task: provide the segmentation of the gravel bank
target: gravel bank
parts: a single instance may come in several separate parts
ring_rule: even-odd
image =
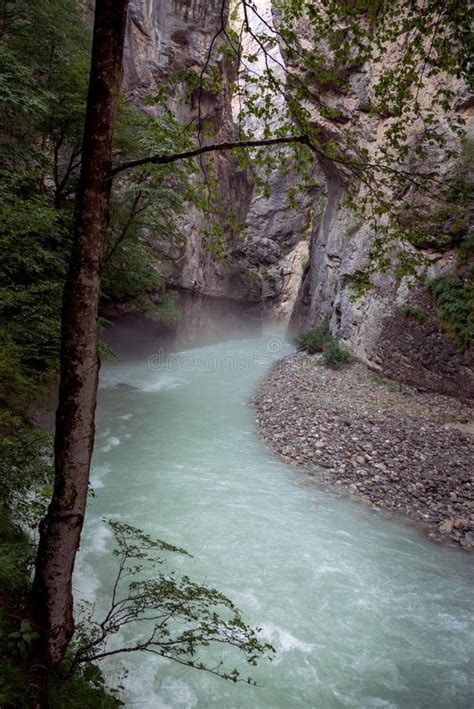
[[[296,353],[278,362],[261,385],[254,399],[258,429],[263,440],[286,461],[302,466],[322,483],[341,488],[376,506],[402,513],[425,524],[430,537],[436,540],[451,539],[467,550],[474,550],[473,410],[467,404],[441,395],[419,392],[413,388],[383,379],[358,363],[336,372],[319,365],[319,356]]]

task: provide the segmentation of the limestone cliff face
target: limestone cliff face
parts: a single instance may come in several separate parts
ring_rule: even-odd
[[[351,285],[355,275],[367,266],[373,235],[369,227],[355,222],[354,215],[341,204],[346,192],[339,175],[326,172],[328,199],[323,215],[311,234],[310,267],[302,282],[291,318],[290,328],[293,332],[307,329],[322,319],[328,318],[333,332],[349,345],[354,355],[375,369],[389,376],[420,387],[454,395],[474,396],[473,349],[461,353],[454,342],[439,328],[438,304],[421,282],[412,289],[389,273],[376,275],[372,289],[364,297],[354,300]],[[428,278],[458,272],[456,251],[450,249],[441,252],[431,249],[427,255],[432,261],[432,266],[424,271]],[[406,306],[422,310],[427,321],[422,322],[409,314]]]
[[[205,245],[203,235],[207,223],[202,211],[189,207],[181,225],[187,241],[184,251],[162,271],[169,286],[182,292],[183,315],[192,336],[210,325],[216,311],[222,313],[232,302],[251,321],[266,317],[288,323],[292,331],[307,328],[322,318],[329,318],[333,331],[349,344],[355,355],[390,376],[443,392],[473,395],[472,352],[461,353],[439,327],[437,305],[424,286],[408,289],[407,284],[388,273],[375,277],[374,287],[364,298],[353,301],[351,285],[355,276],[368,264],[373,235],[367,223],[360,222],[343,204],[347,189],[346,178],[334,164],[323,162],[316,166],[319,187],[303,196],[295,210],[290,204],[289,194],[299,178],[295,170],[271,176],[271,197],[258,196],[251,176],[224,154],[213,159],[220,187],[220,201],[236,226],[226,229],[219,259]],[[171,85],[169,78],[180,70],[200,72],[207,59],[210,44],[221,26],[221,0],[132,0],[125,54],[125,90],[139,106],[158,88]],[[370,65],[355,67],[348,79],[350,88],[344,92],[317,87],[326,103],[340,111],[342,129],[356,134],[361,144],[373,153],[379,145],[390,118],[369,115],[378,68]],[[214,127],[216,140],[228,138],[234,134],[231,90],[235,68],[224,57],[216,63],[224,84],[220,93],[204,92],[201,111]],[[449,238],[441,245],[429,238],[422,248],[431,265],[425,272],[429,277],[458,271],[456,252]],[[185,83],[171,87],[167,103],[184,122],[198,118],[196,97],[185,103]],[[472,104],[464,88],[457,84],[458,98],[453,110],[468,118]],[[406,305],[420,307],[427,315],[424,323],[406,314]],[[321,123],[336,141],[340,136],[338,125],[326,125]],[[442,170],[448,181],[457,167],[447,161]],[[440,161],[442,156],[433,151],[429,159]],[[164,235],[154,235],[162,249]],[[314,121],[323,120],[314,107]],[[270,1],[261,0],[266,9]]]
[[[163,274],[169,287],[180,291],[185,319],[191,334],[210,325],[214,313],[223,309],[209,305],[211,297],[239,303],[246,316],[256,320],[268,315],[287,322],[291,314],[308,258],[309,234],[313,208],[314,194],[304,195],[296,212],[290,205],[288,193],[295,180],[294,174],[272,177],[272,195],[268,200],[256,195],[251,175],[240,168],[237,161],[224,154],[212,158],[219,186],[218,200],[234,226],[224,225],[224,237],[219,258],[206,246],[204,234],[208,225],[206,216],[198,209],[190,205],[179,226],[186,237],[185,249],[179,252],[168,246],[173,259],[162,265]],[[135,104],[152,113],[154,109],[145,105],[145,99],[164,86],[170,86],[167,101],[177,118],[185,123],[198,120],[198,95],[186,101],[187,83],[171,83],[170,78],[180,72],[200,72],[208,59],[209,48],[214,40],[213,58],[218,55],[221,38],[215,38],[221,26],[221,0],[168,0],[158,3],[153,0],[131,0],[124,60],[124,89]],[[235,134],[231,98],[231,91],[235,67],[224,57],[217,60],[217,67],[222,79],[222,90],[218,93],[202,92],[200,116],[212,124],[216,141],[229,139]],[[155,234],[154,238],[162,251],[167,249],[166,235]],[[198,321],[202,309],[202,323]]]
[[[153,114],[156,109],[146,104],[145,99],[166,88],[167,104],[177,119],[186,124],[193,121],[197,125],[198,119],[212,125],[214,133],[213,139],[223,141],[233,136],[231,93],[234,67],[223,55],[216,60],[221,40],[215,38],[221,26],[221,0],[131,0],[124,58],[124,90],[136,105]],[[247,316],[253,318],[258,306],[258,296],[249,297],[244,267],[233,257],[233,252],[239,249],[240,234],[238,229],[226,229],[222,246],[223,258],[217,260],[205,245],[203,237],[208,223],[204,213],[192,205],[188,205],[178,226],[185,237],[185,246],[181,249],[168,242],[166,234],[153,234],[152,239],[162,252],[171,257],[162,261],[161,271],[169,288],[179,291],[183,317],[178,329],[187,332],[191,340],[197,337],[200,329],[206,330],[213,320],[215,308],[210,306],[208,296],[240,300]],[[219,185],[218,202],[225,207],[233,223],[239,224],[244,221],[252,190],[251,181],[232,159],[224,154],[210,159]],[[207,60],[214,39],[213,61],[220,75],[222,90],[214,93],[208,90],[190,90],[185,74],[193,73],[198,77]],[[210,164],[209,159],[203,164],[203,173],[195,179],[204,180],[204,171]],[[183,80],[176,81],[175,77],[181,73]],[[203,133],[201,142],[208,140]]]
[[[321,219],[313,219],[310,249],[310,266],[303,281],[291,318],[291,330],[308,329],[322,318],[329,318],[333,332],[349,344],[355,356],[391,377],[444,393],[474,396],[473,349],[462,352],[440,328],[437,303],[421,283],[410,289],[405,280],[396,277],[389,271],[374,278],[374,287],[362,298],[354,300],[351,286],[357,273],[362,272],[368,264],[374,235],[370,227],[343,204],[348,191],[346,177],[335,164],[324,161],[320,163],[325,177],[327,200]],[[314,106],[314,121],[338,141],[343,130],[357,136],[361,145],[373,155],[379,147],[392,117],[374,117],[368,113],[372,103],[374,83],[381,68],[368,65],[354,69],[349,78],[350,88],[344,92],[319,88],[320,94],[328,105],[338,110],[342,129],[326,123]],[[442,275],[459,273],[456,248],[459,235],[455,236],[449,216],[442,228],[442,238],[437,234],[427,235],[426,241],[419,248],[431,265],[420,270],[420,277],[432,278]],[[451,111],[461,114],[467,121],[469,138],[473,139],[472,102],[464,86],[453,80],[452,87],[458,94]],[[443,150],[431,150],[423,165],[414,158],[412,164],[414,172],[420,166],[426,168],[428,161],[438,161],[442,166],[442,178],[446,185],[460,169],[459,163],[446,159]],[[409,308],[419,308],[424,312],[423,322],[407,313]],[[421,126],[414,126],[409,138],[412,145],[416,144]],[[439,117],[440,128],[449,136],[441,111]],[[431,86],[427,85],[425,97],[428,101]],[[432,204],[436,208],[436,194]]]

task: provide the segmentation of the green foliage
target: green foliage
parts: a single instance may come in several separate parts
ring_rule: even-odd
[[[28,619],[24,618],[21,621],[19,629],[10,633],[8,636],[9,642],[13,645],[15,649],[23,659],[26,659],[31,649],[31,644],[40,637],[38,633],[33,630]]]
[[[252,287],[257,288],[261,286],[261,279],[260,274],[258,275],[255,273],[251,271],[247,271],[245,275],[246,275],[247,280]]]
[[[181,312],[178,307],[179,299],[179,293],[174,291],[167,291],[164,296],[162,302],[158,305],[154,307],[162,320],[166,323],[178,322],[181,318]]]
[[[82,5],[76,0],[20,0],[14,4],[3,0],[3,45],[0,51],[0,112],[3,124],[0,145],[2,164],[0,199],[3,220],[0,229],[0,246],[3,256],[0,271],[0,394],[3,405],[23,407],[24,399],[34,400],[42,386],[55,374],[59,343],[61,298],[71,245],[73,199],[77,183],[90,58],[91,34]],[[183,212],[185,204],[197,197],[190,180],[192,169],[172,165],[149,167],[129,173],[126,180],[117,180],[111,198],[111,216],[103,284],[103,303],[133,300],[144,306],[150,293],[163,287],[157,263],[174,247],[176,259],[184,246],[184,237],[176,226],[176,216]],[[115,139],[115,156],[118,161],[165,150],[171,152],[189,147],[189,135],[167,110],[158,118],[147,117],[122,100]],[[157,236],[151,246],[150,235]]]
[[[34,558],[34,548],[32,542],[14,522],[9,512],[0,502],[0,707],[26,709],[38,705],[39,684],[35,666],[30,663],[29,655],[32,644],[38,636],[27,617],[28,607],[29,579]],[[48,707],[62,709],[73,706],[80,709],[84,707],[110,709],[121,706],[120,702],[106,690],[100,669],[86,665],[74,675],[68,677],[61,672],[52,680],[49,690]]]
[[[296,338],[296,344],[298,348],[306,351],[310,354],[323,353],[322,361],[325,366],[334,369],[339,369],[350,360],[350,354],[347,350],[330,331],[329,322],[324,320],[306,332]]]
[[[339,369],[350,360],[350,353],[336,338],[332,338],[325,348],[323,354],[323,361],[324,365],[332,369],[338,370]]]
[[[35,665],[31,665],[29,655],[32,643],[38,637],[29,620],[28,600],[30,577],[34,556],[34,548],[32,542],[14,522],[10,513],[0,502],[0,707],[26,709],[39,705],[39,683]],[[67,675],[62,670],[52,679],[49,689],[48,706],[52,709],[65,709],[65,707],[114,709],[122,704],[106,690],[103,676],[99,669],[91,665],[85,665],[73,675]]]
[[[263,280],[264,279],[272,287],[275,283],[275,275],[270,272],[266,270],[265,269],[262,273]]]
[[[300,335],[296,338],[296,344],[298,348],[306,351],[310,354],[313,354],[323,352],[325,348],[332,340],[332,335],[329,328],[329,322],[325,320],[316,325],[307,332]]]
[[[91,618],[78,626],[75,642],[57,673],[50,679],[48,689],[48,706],[52,709],[63,709],[67,707],[114,709],[122,705],[115,692],[107,688],[102,671],[93,661],[107,656],[109,651],[121,651],[113,640],[122,628],[130,626],[137,636],[122,652],[147,651],[198,669],[205,669],[227,680],[254,683],[251,677],[242,677],[238,669],[227,668],[221,658],[222,644],[241,653],[248,664],[253,668],[261,657],[271,654],[274,648],[258,639],[258,629],[251,628],[244,623],[240,612],[230,600],[214,589],[194,582],[186,576],[179,577],[172,572],[157,573],[157,567],[166,565],[168,554],[188,555],[185,550],[151,537],[129,525],[110,523],[116,538],[115,554],[118,564],[118,575],[113,587],[110,610],[101,621]],[[3,604],[6,595],[12,610],[7,614],[0,606],[0,703],[2,707],[29,707],[37,705],[38,683],[35,667],[30,665],[28,656],[31,644],[37,637],[28,620],[26,603],[34,548],[23,532],[14,524],[7,510],[0,506],[0,592]],[[150,640],[143,643],[142,629],[145,618],[149,618]],[[218,648],[218,660],[212,653],[212,645]]]
[[[59,676],[51,680],[48,690],[48,709],[116,709],[124,705],[105,686],[105,681],[98,681],[99,670],[90,665],[84,672],[70,677],[63,677]],[[6,709],[30,709],[39,705],[38,679],[34,672],[28,667],[5,657],[0,657],[0,705]]]
[[[48,383],[57,375],[62,291],[70,253],[74,195],[77,184],[90,57],[91,33],[82,4],[74,0],[19,0],[15,3],[0,0],[3,33],[0,51],[0,112],[2,123],[0,142],[0,208],[3,214],[0,229],[0,249],[3,255],[0,270],[0,408],[11,409],[21,416],[47,391]],[[101,304],[133,301],[144,309],[151,307],[150,293],[164,288],[159,264],[163,258],[180,258],[186,241],[176,225],[176,219],[183,211],[186,203],[199,198],[191,182],[192,166],[170,165],[131,171],[125,180],[117,180],[112,193],[110,227],[108,231]],[[189,135],[167,110],[158,119],[145,116],[122,99],[119,113],[114,149],[117,162],[164,150],[171,152],[189,147]],[[171,315],[171,301],[163,293],[165,316]]]
[[[6,658],[0,656],[0,705],[6,709],[31,709],[35,704],[35,692],[33,687],[29,684],[25,675],[25,669],[20,665]]]
[[[52,437],[33,428],[28,418],[48,396],[51,381],[57,376],[62,291],[70,256],[74,198],[79,174],[85,102],[89,73],[91,34],[83,4],[75,0],[0,0],[2,43],[0,50],[0,208],[2,215],[0,227],[0,437],[0,604],[11,607],[15,617],[5,630],[6,646],[0,645],[0,705],[5,706],[35,706],[35,678],[28,675],[27,656],[32,635],[22,605],[28,591],[34,548],[21,529],[35,529],[51,497]],[[151,246],[150,236],[158,234],[165,245],[183,248],[184,240],[176,226],[176,216],[183,213],[185,203],[195,196],[189,177],[193,172],[177,166],[158,166],[131,172],[125,180],[117,180],[113,190],[104,277],[103,303],[134,300],[146,308],[150,291],[164,288],[157,267],[163,253]],[[156,120],[144,116],[122,100],[114,149],[117,161],[166,149],[170,151],[187,148],[189,139],[169,113]],[[115,707],[120,703],[105,693],[99,674],[85,664],[72,679],[64,677],[51,687],[50,706]],[[172,295],[161,294],[160,314],[170,319],[176,316]]]
[[[35,183],[35,175],[26,171],[6,175],[5,170],[1,176],[4,180],[0,188],[0,201],[3,217],[0,227],[0,248],[3,255],[0,270],[0,400],[2,404],[15,407],[24,405],[25,397],[31,401],[34,397],[29,387],[36,388],[50,376],[59,345],[61,295],[70,245],[68,235],[61,224],[58,213],[51,205],[47,197],[38,193]]]
[[[3,255],[0,278],[0,407],[7,407],[24,414],[28,404],[38,399],[44,386],[55,373],[59,343],[61,296],[69,256],[72,209],[69,197],[74,189],[77,172],[88,72],[91,33],[85,22],[83,10],[75,0],[42,0],[35,2],[23,0],[14,3],[4,0],[1,4],[3,26],[2,47],[0,51],[0,112],[2,123],[0,154],[2,161],[0,196],[2,219],[0,230],[0,246]]]
[[[33,79],[31,69],[23,65],[12,50],[3,43],[0,47],[0,112],[3,118],[5,127],[13,133],[13,125],[18,126],[18,120],[46,115],[47,107],[47,94],[33,86]]]
[[[461,141],[465,132],[465,121],[454,107],[457,92],[451,78],[471,80],[472,32],[468,7],[461,1],[416,3],[411,0],[358,0],[354,3],[343,0],[275,0],[273,5],[278,21],[276,29],[261,15],[257,5],[243,0],[245,10],[240,35],[226,40],[235,50],[240,79],[235,88],[241,109],[240,120],[254,125],[257,118],[266,137],[299,133],[308,136],[308,145],[295,146],[295,162],[303,184],[308,182],[308,168],[300,166],[302,153],[311,165],[316,157],[347,191],[346,202],[358,221],[363,220],[374,234],[368,269],[353,283],[359,295],[369,287],[374,273],[391,269],[397,277],[416,276],[425,260],[420,250],[427,241],[451,244],[459,240],[466,225],[465,212],[458,196],[448,189],[445,195],[439,185],[446,181],[445,159],[462,158]],[[367,88],[366,105],[361,108],[374,123],[383,116],[377,143],[368,149],[365,136],[355,130],[349,111],[336,99],[353,91],[349,79],[368,62],[373,78]],[[288,121],[283,118],[274,97],[278,94],[284,97],[288,108]],[[265,155],[254,162],[266,176]],[[280,60],[273,50],[278,44],[285,59]],[[263,69],[256,73],[252,66],[258,60]],[[442,155],[433,162],[429,156]]]
[[[220,649],[223,644],[229,650],[234,649],[240,652],[251,667],[255,666],[260,658],[273,655],[274,647],[259,640],[258,630],[246,625],[238,608],[225,596],[215,589],[194,582],[187,576],[178,576],[173,572],[158,572],[158,567],[165,564],[165,553],[188,554],[185,550],[156,539],[129,525],[110,521],[115,537],[114,553],[118,562],[118,574],[113,582],[110,608],[102,618],[96,619],[91,614],[78,630],[77,647],[72,666],[99,661],[112,653],[149,652],[194,668],[204,670],[230,681],[256,684],[251,677],[242,677],[239,669],[226,667],[219,651],[218,660],[212,652],[213,646]],[[120,646],[111,638],[127,626],[144,628],[143,621],[148,621],[145,637]]]
[[[224,240],[225,231],[224,230],[224,226],[218,221],[211,221],[202,231],[202,236],[205,247],[213,256],[216,260],[224,261],[227,255]]]
[[[2,481],[0,492],[0,504],[12,510],[18,522],[31,528],[35,528],[40,518],[44,515],[51,491],[50,486],[52,479],[52,436],[40,430],[34,428],[20,417],[0,408],[0,474]]]
[[[470,233],[463,239],[459,245],[458,250],[458,262],[461,266],[467,264],[470,260],[474,258],[474,233]]]
[[[115,692],[106,687],[105,678],[101,671],[95,664],[86,664],[71,676],[65,675],[60,671],[50,684],[48,696],[50,709],[106,709],[116,709],[124,705],[117,697]]]
[[[0,504],[0,595],[9,596],[18,600],[24,597],[28,589],[28,573],[31,568],[33,557],[33,548],[31,542],[20,528],[13,523],[10,513],[3,504]]]
[[[350,237],[351,236],[355,234],[361,227],[364,223],[364,221],[362,217],[357,217],[354,213],[354,216],[351,221],[348,225],[346,231],[346,236]]]
[[[428,284],[428,288],[435,298],[439,306],[439,323],[441,327],[456,343],[461,350],[465,350],[474,340],[474,281],[472,273],[464,279],[453,275],[441,276],[431,280]]]
[[[176,224],[188,204],[199,201],[201,196],[192,179],[196,167],[192,164],[150,165],[129,171],[125,179],[115,181],[111,201],[111,219],[108,233],[102,289],[103,303],[131,301],[143,306],[148,300],[150,292],[163,289],[163,282],[159,272],[160,261],[178,259],[183,254],[186,242],[185,236]],[[187,130],[166,109],[159,117],[153,118],[145,115],[129,104],[122,97],[114,143],[115,158],[119,162],[161,152],[179,152],[190,148],[190,138]]]
[[[411,317],[415,319],[422,324],[425,324],[429,319],[429,315],[422,308],[415,306],[407,305],[403,305],[400,309],[406,316]]]
[[[2,41],[9,58],[7,73],[14,66],[16,75],[20,80],[13,94],[3,93],[4,83],[12,85],[6,72],[4,82],[0,81],[0,93],[9,98],[3,118],[6,122],[7,130],[2,132],[1,149],[10,156],[13,152],[18,160],[22,160],[24,167],[31,168],[40,158],[44,168],[49,167],[53,177],[55,196],[59,200],[68,193],[68,185],[71,175],[71,161],[76,162],[80,146],[90,59],[91,32],[85,21],[83,8],[74,0],[42,0],[35,2],[19,0],[13,4],[7,0],[2,0],[4,24]],[[44,149],[47,144],[51,151]]]
[[[158,271],[152,269],[151,265],[157,262],[157,255],[146,239],[139,234],[135,234],[136,238],[133,242],[130,237],[121,244],[120,248],[115,251],[104,274],[102,286],[102,303],[110,302],[114,303],[132,301],[143,307],[149,302],[148,294],[154,290],[160,290],[163,286],[163,280]]]
[[[0,501],[0,706],[16,708],[35,706],[36,687],[28,679],[28,671],[24,661],[31,638],[29,634],[30,630],[25,624],[29,622],[25,616],[25,603],[29,589],[29,578],[34,557],[34,550],[31,541],[13,521],[12,515]]]
[[[268,175],[297,164],[301,181],[288,195],[291,205],[313,182],[314,156],[337,168],[349,185],[348,205],[366,216],[375,233],[372,256],[378,270],[390,268],[395,240],[422,247],[425,236],[420,226],[440,224],[440,241],[445,240],[444,224],[460,243],[460,260],[467,260],[472,245],[465,234],[468,185],[462,175],[451,182],[430,222],[414,211],[412,195],[429,193],[436,181],[436,171],[417,175],[414,183],[410,161],[448,143],[439,132],[435,114],[449,109],[454,98],[444,78],[466,75],[468,66],[469,16],[467,3],[364,0],[315,3],[311,0],[276,0],[279,31],[257,31],[250,53],[243,47],[243,32],[221,30],[226,44],[216,40],[217,57],[211,58],[200,74],[194,69],[178,72],[174,79],[198,114],[200,138],[214,136],[214,120],[201,116],[200,97],[220,94],[230,60],[241,59],[235,90],[242,107],[241,118],[258,118],[266,138],[300,131],[308,135],[311,147],[298,145],[294,150],[248,151],[240,157],[242,169],[253,169],[258,190],[269,197]],[[73,0],[0,0],[2,43],[0,50],[0,138],[2,223],[0,229],[0,416],[2,489],[0,495],[0,593],[24,596],[32,555],[30,542],[10,518],[33,527],[44,510],[50,476],[50,441],[27,424],[28,409],[56,371],[59,338],[61,292],[69,256],[73,206],[78,177],[91,39],[83,3]],[[75,675],[58,679],[51,687],[50,706],[113,707],[119,702],[104,694],[103,676],[89,660],[107,656],[109,638],[117,634],[121,622],[139,622],[150,609],[157,613],[155,633],[145,649],[139,645],[126,650],[147,650],[238,682],[239,671],[208,663],[207,649],[222,642],[237,647],[251,666],[270,649],[244,621],[232,602],[218,592],[171,573],[143,576],[149,564],[162,563],[162,552],[184,552],[129,527],[116,525],[117,555],[122,570],[109,612],[101,624],[93,620],[91,637],[80,636]],[[196,164],[136,168],[114,182],[105,264],[102,303],[133,300],[144,307],[151,291],[162,288],[158,261],[179,260],[186,244],[175,220],[192,201],[210,215],[202,240],[216,258],[226,258],[223,235],[238,228],[227,216],[229,205],[220,201],[219,173],[212,159],[198,162],[205,188],[195,188]],[[324,89],[336,94],[346,90],[349,71],[370,59],[376,64],[400,38],[401,61],[380,72],[369,111],[372,116],[392,116],[381,151],[372,157],[344,127],[345,115],[324,100]],[[159,118],[144,117],[122,100],[114,149],[117,162],[157,153],[182,151],[196,144],[189,130],[178,124],[162,100]],[[472,340],[472,281],[444,276],[429,285],[440,306],[440,323],[464,349]],[[32,684],[25,681],[25,668],[5,657],[5,648],[0,646],[0,705],[33,707]],[[302,348],[322,353],[325,364],[338,368],[349,358],[324,322],[300,337]],[[281,71],[269,62],[260,78],[252,69],[262,51],[269,52],[281,42],[290,67],[298,62],[298,71]],[[4,635],[14,642],[20,663],[32,636],[23,616]],[[411,274],[419,263],[416,253],[398,253],[397,275]],[[426,77],[436,86],[431,106],[425,107],[419,97]],[[284,94],[289,108],[288,120],[279,121],[280,109],[274,95]],[[456,114],[448,117],[453,136],[460,137],[464,127]],[[407,138],[418,120],[425,129],[415,146]],[[172,319],[177,309],[165,294],[160,309]],[[301,44],[298,21],[305,21],[309,40]],[[247,3],[248,12],[258,12],[253,3]],[[165,85],[160,101],[170,89]],[[456,152],[446,147],[450,159]]]

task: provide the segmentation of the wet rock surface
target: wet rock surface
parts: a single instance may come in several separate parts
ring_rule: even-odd
[[[453,540],[468,552],[474,550],[474,442],[473,409],[468,403],[437,394],[420,392],[415,388],[384,379],[357,363],[337,372],[321,366],[319,357],[296,353],[276,363],[267,378],[262,383],[253,401],[259,433],[263,440],[286,461],[303,467],[322,484],[344,490],[375,506],[406,515],[423,523],[433,540]]]

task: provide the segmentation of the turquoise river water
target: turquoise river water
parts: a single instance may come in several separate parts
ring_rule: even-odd
[[[273,663],[262,662],[251,673],[262,686],[237,685],[152,655],[119,656],[104,667],[113,685],[121,670],[126,667],[123,697],[127,707],[244,709],[337,708],[474,708],[473,671],[474,645],[473,558],[456,549],[437,547],[407,523],[315,487],[304,473],[280,462],[258,440],[249,400],[273,359],[292,350],[276,337],[262,336],[188,351],[149,361],[147,357],[105,365],[102,372],[93,478],[96,495],[90,500],[83,542],[75,579],[75,596],[94,602],[99,610],[106,602],[115,568],[111,534],[103,519],[120,519],[190,551],[192,559],[176,557],[177,569],[224,592],[243,610],[246,621],[261,627],[261,633],[277,650]],[[121,382],[137,388],[116,387]]]

